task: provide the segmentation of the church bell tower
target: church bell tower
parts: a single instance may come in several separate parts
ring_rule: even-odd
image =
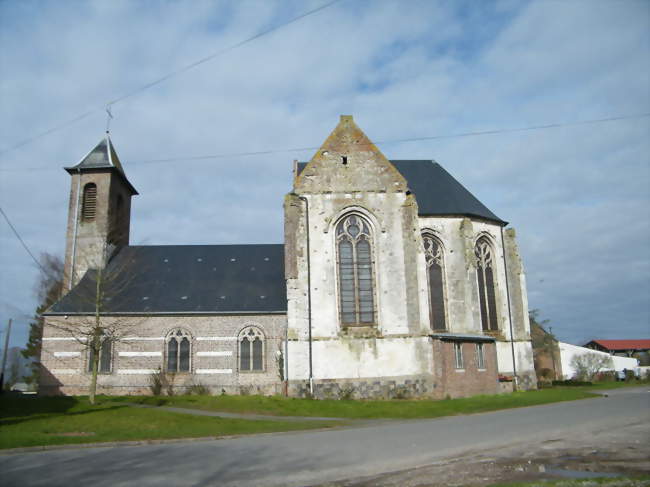
[[[64,288],[66,292],[76,285],[88,269],[103,267],[110,256],[119,248],[129,244],[131,197],[138,194],[127,178],[108,133],[76,166],[63,168],[71,175],[71,184],[66,241],[66,248],[64,272]]]

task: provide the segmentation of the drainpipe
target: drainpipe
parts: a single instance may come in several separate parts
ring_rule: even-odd
[[[504,241],[503,226],[501,228],[501,233],[503,257],[504,270],[506,283],[506,292],[508,308],[509,323],[511,342],[511,350],[513,367],[514,381],[514,390],[518,390],[518,380],[515,356],[514,343],[514,337],[512,317],[510,298],[509,290],[508,271],[507,265],[505,243]]]
[[[78,169],[77,195],[76,193],[77,199],[75,207],[75,222],[73,234],[73,238],[71,256],[71,266],[69,280],[69,290],[71,290],[73,286],[73,282],[75,273],[76,255],[76,248],[78,227],[79,215],[79,207],[81,195],[80,196],[81,176],[81,172],[79,168]]]
[[[288,321],[285,328],[284,347],[284,380],[283,391],[286,398],[289,394],[288,385],[289,387],[289,378],[288,373],[289,369],[288,364]]]
[[[309,207],[308,198],[299,195],[299,199],[305,202],[306,212],[305,220],[306,222],[306,240],[307,262],[307,272],[308,294],[308,334],[309,356],[309,388],[311,397],[313,397],[314,390],[313,381],[313,368],[312,335],[312,316],[311,293],[311,281],[310,258],[310,244]]]

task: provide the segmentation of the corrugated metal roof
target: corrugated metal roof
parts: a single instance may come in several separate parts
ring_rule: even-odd
[[[109,264],[105,272],[106,300],[101,312],[118,314],[139,313],[153,314],[177,313],[181,314],[202,313],[286,313],[287,305],[284,271],[284,247],[280,244],[265,245],[186,245],[164,246],[131,246],[122,248]],[[96,271],[90,270],[75,288],[49,309],[47,314],[85,314],[94,312]]]
[[[621,350],[650,350],[650,339],[612,339],[608,340],[592,340],[584,346],[587,347],[591,344],[597,344],[604,348],[612,351]]]
[[[407,181],[411,192],[415,194],[417,200],[420,216],[469,216],[493,221],[501,225],[508,224],[492,212],[441,166],[437,162],[430,160],[391,160],[391,162]],[[302,171],[307,163],[301,162],[298,166],[298,174]]]

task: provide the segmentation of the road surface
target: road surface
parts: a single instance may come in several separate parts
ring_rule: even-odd
[[[567,437],[650,420],[650,394],[647,388],[615,390],[607,397],[472,415],[423,420],[400,421],[335,430],[274,434],[219,440],[136,446],[100,447],[6,454],[0,454],[0,486],[52,486],[91,485],[95,487],[139,486],[304,486],[428,465],[444,458],[515,445]]]

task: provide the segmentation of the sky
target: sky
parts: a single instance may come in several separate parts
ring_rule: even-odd
[[[646,0],[541,0],[537,1],[343,0],[287,25],[282,25],[328,1],[19,1],[0,0],[0,205],[37,258],[44,252],[63,256],[70,181],[62,167],[75,164],[102,139],[109,118],[103,108],[112,101],[111,137],[128,177],[139,193],[132,205],[131,242],[139,245],[281,243],[283,238],[283,197],[291,188],[292,161],[310,159],[317,148],[336,125],[341,114],[349,114],[390,159],[435,159],[487,206],[516,229],[527,276],[529,304],[561,340],[580,345],[597,338],[650,338],[650,3]],[[13,317],[12,345],[24,345],[37,301],[34,290],[39,270],[4,220],[0,220],[0,327]],[[389,141],[562,123],[557,128],[404,142]],[[578,125],[574,122],[645,114],[637,118]],[[142,91],[138,89],[171,73],[175,75]],[[188,70],[181,68],[218,53],[214,57]],[[235,48],[240,42],[271,29],[269,33]],[[194,156],[229,155],[195,161]]]

